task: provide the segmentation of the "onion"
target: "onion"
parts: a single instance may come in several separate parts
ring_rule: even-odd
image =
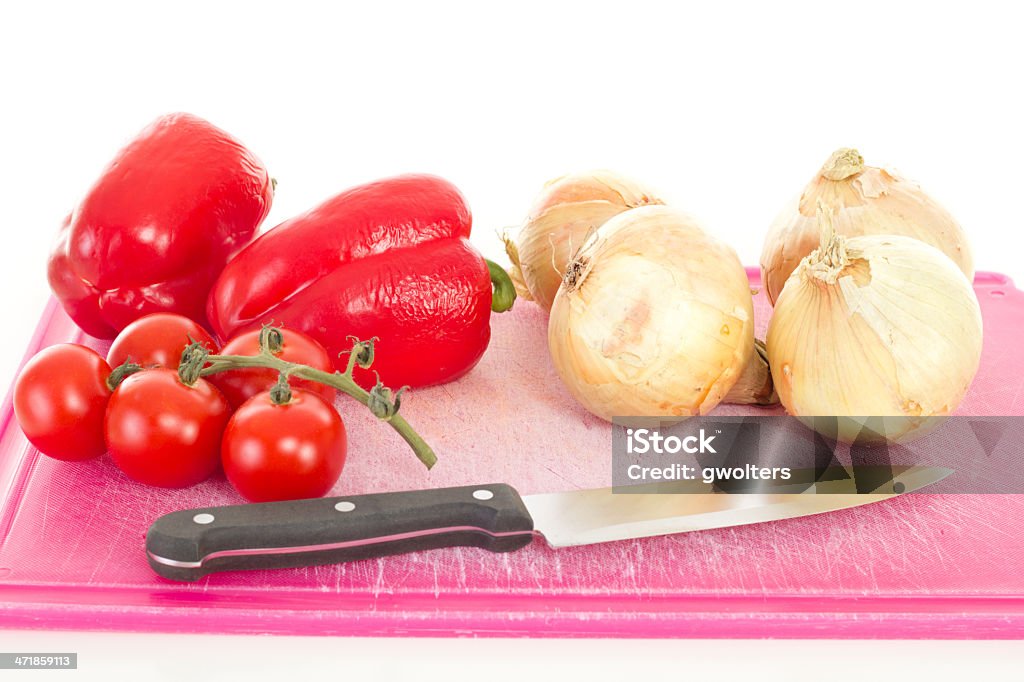
[[[776,303],[767,336],[768,357],[779,398],[789,413],[798,416],[898,417],[886,420],[885,435],[896,440],[917,433],[933,417],[952,414],[966,393],[979,366],[982,344],[982,322],[979,305],[970,282],[956,264],[937,248],[902,235],[842,237],[833,228],[831,211],[819,206],[820,247],[802,261],[790,277]],[[874,226],[879,232],[888,229],[884,223]]]
[[[774,221],[766,238],[761,259],[762,279],[769,299],[774,305],[788,279],[801,260],[819,246],[816,208],[818,200],[835,209],[834,228],[839,235],[850,237],[865,235],[893,234],[913,237],[937,248],[952,259],[969,280],[973,278],[972,258],[962,229],[949,213],[916,185],[890,170],[866,166],[860,154],[854,149],[838,149],[805,188],[801,196],[793,200]]]
[[[732,249],[706,234],[692,217],[666,206],[647,206],[626,211],[608,220],[586,241],[568,265],[563,284],[554,299],[549,318],[549,347],[556,370],[571,394],[590,412],[608,421],[617,416],[682,417],[706,413],[724,399],[745,371],[761,375],[760,388],[771,394],[770,376],[754,345],[752,299],[746,272]]]
[[[570,259],[591,233],[612,217],[637,206],[664,203],[647,189],[624,177],[609,171],[597,170],[566,175],[548,182],[534,203],[515,241],[505,238],[506,250],[513,265],[509,273],[516,287],[518,295],[527,300],[533,300],[546,309],[550,309]]]

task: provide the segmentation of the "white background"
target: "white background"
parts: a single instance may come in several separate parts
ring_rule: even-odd
[[[3,198],[0,257],[4,331],[0,336],[0,386],[8,385],[46,299],[45,258],[57,226],[117,149],[156,115],[175,110],[193,111],[236,135],[263,159],[280,184],[266,228],[353,184],[407,171],[437,172],[460,185],[474,209],[477,245],[493,258],[502,256],[495,229],[518,224],[545,179],[573,170],[602,166],[631,174],[698,216],[749,264],[757,264],[766,227],[787,199],[796,194],[836,146],[857,146],[870,164],[893,166],[918,181],[958,217],[970,237],[979,269],[1002,271],[1024,282],[1021,193],[1024,158],[1021,18],[1011,3],[974,2],[945,6],[886,2],[806,3],[541,3],[303,4],[279,0],[273,3],[25,4],[5,8],[0,25],[0,194]],[[522,641],[494,644],[266,639],[53,635],[53,650],[67,643],[108,667],[120,656],[155,659],[147,669],[180,674],[183,645],[208,665],[234,666],[217,652],[293,652],[365,671],[397,669],[422,658],[426,670],[441,670],[458,661],[467,675],[499,653],[508,670],[540,660],[551,670],[583,665],[589,678],[635,674],[638,660],[685,667],[698,652],[721,654],[718,664],[727,668],[762,660],[879,657],[890,677],[912,663],[905,647],[746,643],[710,646],[662,642],[580,645]],[[944,671],[956,673],[966,651],[998,663],[1021,650],[996,644],[921,649],[942,655]],[[39,641],[39,633],[0,633],[0,651]],[[249,665],[247,679],[272,679],[285,669]]]

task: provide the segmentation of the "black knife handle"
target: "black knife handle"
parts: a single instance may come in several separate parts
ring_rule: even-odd
[[[149,565],[162,577],[189,582],[218,571],[293,567],[336,563],[452,546],[474,546],[497,552],[515,551],[533,541],[533,522],[518,493],[505,483],[475,486],[193,509],[166,514],[154,522],[145,538]]]

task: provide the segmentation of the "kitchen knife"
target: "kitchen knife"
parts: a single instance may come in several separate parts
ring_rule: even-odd
[[[190,582],[217,571],[294,567],[343,562],[452,546],[474,546],[501,553],[522,548],[539,536],[555,548],[751,524],[806,516],[877,502],[931,485],[953,472],[945,468],[919,466],[891,468],[891,476],[871,492],[860,492],[852,478],[816,482],[797,488],[785,485],[771,486],[771,492],[728,494],[698,480],[655,484],[627,490],[607,488],[521,496],[509,485],[495,484],[205,508],[174,512],[156,519],[145,538],[149,564],[161,577]]]

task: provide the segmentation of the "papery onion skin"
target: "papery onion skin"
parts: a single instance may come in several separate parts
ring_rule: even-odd
[[[973,279],[973,259],[963,230],[949,212],[921,190],[917,184],[903,178],[891,170],[867,166],[856,150],[846,148],[835,151],[799,196],[788,204],[773,222],[766,237],[761,259],[762,278],[769,301],[775,303],[788,279],[799,263],[820,244],[816,212],[817,201],[821,201],[835,209],[834,222],[836,233],[848,237],[867,235],[897,234],[916,238],[937,248],[952,259],[969,280]]]
[[[648,189],[628,178],[608,170],[594,170],[565,175],[548,182],[534,203],[515,241],[506,241],[506,249],[513,264],[510,275],[517,286],[517,293],[528,300],[533,300],[546,309],[550,308],[561,282],[565,267],[590,234],[612,217],[634,207],[664,203]]]
[[[720,403],[754,355],[753,307],[747,275],[734,250],[706,234],[691,216],[665,206],[647,206],[626,211],[604,223],[578,252],[554,301],[549,320],[549,347],[556,369],[569,391],[586,409],[601,418],[648,416],[681,417],[705,414]]]
[[[935,422],[930,417],[949,415],[959,406],[978,369],[982,346],[982,318],[973,287],[958,267],[938,249],[907,236],[870,236],[836,239],[831,259],[823,258],[820,248],[803,260],[787,281],[775,306],[767,337],[768,358],[778,396],[788,412],[799,417],[815,416],[904,417],[905,421],[887,420],[888,439],[899,440],[910,434],[920,435]]]

